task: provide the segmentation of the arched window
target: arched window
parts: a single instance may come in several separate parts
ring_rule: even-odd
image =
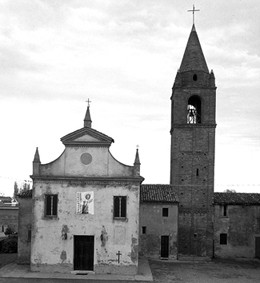
[[[195,95],[194,95],[189,98],[187,108],[187,123],[190,124],[194,124],[201,123],[201,101],[199,96]]]

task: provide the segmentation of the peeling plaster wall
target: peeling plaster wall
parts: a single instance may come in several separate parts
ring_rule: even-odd
[[[111,182],[103,183],[100,180],[98,184],[78,184],[65,181],[54,182],[34,181],[33,206],[33,226],[31,256],[31,269],[34,271],[69,272],[73,270],[74,250],[73,252],[74,239],[74,235],[90,235],[94,236],[94,271],[97,273],[124,273],[134,274],[137,272],[138,260],[138,240],[139,218],[139,183],[136,184]],[[94,191],[94,215],[88,214],[76,214],[76,192]],[[113,197],[118,195],[127,196],[127,220],[113,220]],[[44,213],[44,196],[46,193],[53,194],[58,194],[58,217],[51,219],[45,218]],[[62,236],[66,230],[67,238],[65,241]],[[121,254],[119,264],[117,254],[119,250]]]
[[[161,235],[169,235],[169,259],[177,259],[178,230],[178,204],[148,203],[141,203],[140,208],[140,255],[145,255],[154,258],[161,258]],[[168,208],[168,217],[162,217],[162,208]],[[142,228],[144,225],[146,228],[146,234],[142,234]]]
[[[255,258],[255,237],[260,236],[260,206],[248,205],[227,205],[227,215],[223,217],[223,206],[219,205],[215,205],[215,214],[214,233],[215,237],[214,241],[215,253],[215,257],[224,258]],[[224,233],[227,234],[227,245],[220,245],[220,234]]]

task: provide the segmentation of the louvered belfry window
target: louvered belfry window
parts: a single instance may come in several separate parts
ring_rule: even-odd
[[[125,219],[126,217],[126,196],[114,196],[114,218],[118,218]]]
[[[45,216],[55,216],[53,217],[57,216],[57,209],[58,195],[45,195]]]

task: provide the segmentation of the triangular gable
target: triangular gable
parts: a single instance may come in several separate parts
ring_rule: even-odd
[[[84,136],[78,138],[73,141],[80,141],[91,142],[95,142],[99,141],[99,140],[95,138],[88,135],[84,135]]]
[[[84,146],[82,145],[89,146],[110,146],[113,141],[114,143],[114,140],[110,137],[100,132],[89,127],[84,127],[65,136],[61,138],[61,140],[64,145],[77,146]]]

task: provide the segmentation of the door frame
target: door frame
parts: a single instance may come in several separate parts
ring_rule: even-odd
[[[170,243],[169,235],[161,235],[160,240],[161,240],[160,245],[161,249],[160,247],[160,254],[161,258],[166,259],[170,258],[169,257],[170,251],[169,247]],[[167,257],[163,256],[162,255],[162,238],[164,237],[168,239],[167,253]]]
[[[94,263],[95,247],[95,236],[93,235],[73,235],[73,270],[76,271],[94,271]],[[91,237],[93,240],[93,264],[92,269],[75,269],[75,261],[76,255],[75,242],[77,237]]]

